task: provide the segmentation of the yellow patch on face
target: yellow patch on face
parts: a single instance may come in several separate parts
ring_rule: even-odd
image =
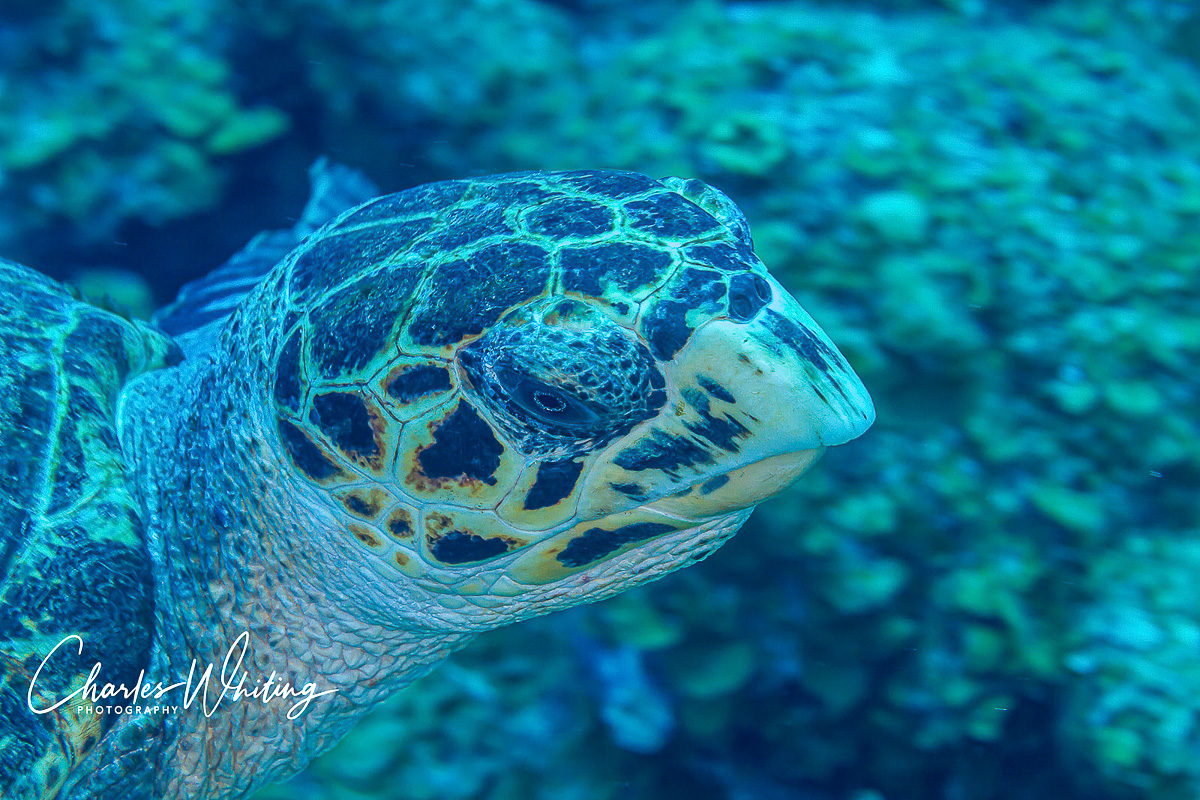
[[[665,479],[660,473],[631,472],[615,466],[607,459],[596,464],[581,480],[582,485],[577,515],[582,518],[601,518],[639,505],[646,494],[654,489],[653,483]],[[622,487],[626,492],[620,491],[615,487]]]
[[[683,491],[651,503],[647,507],[673,515],[694,519],[700,519],[722,515],[754,505],[780,492],[796,480],[815,464],[825,449],[817,448],[767,458],[692,486]]]

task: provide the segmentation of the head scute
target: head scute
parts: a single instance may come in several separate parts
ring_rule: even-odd
[[[740,242],[751,248],[753,244],[748,223],[743,212],[725,193],[699,180],[674,177],[662,178],[663,184],[702,209],[718,221]]]

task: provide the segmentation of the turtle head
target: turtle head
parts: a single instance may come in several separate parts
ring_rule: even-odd
[[[440,184],[382,198],[344,216],[295,253],[288,266],[294,296],[314,299],[281,338],[274,383],[276,424],[283,458],[334,514],[343,551],[375,568],[370,573],[398,619],[458,629],[480,629],[607,596],[705,557],[736,531],[756,504],[786,487],[816,462],[824,448],[854,439],[869,427],[875,415],[866,391],[831,341],[756,259],[743,215],[727,197],[702,183],[611,172],[527,174]],[[320,285],[308,273],[367,251],[372,255],[333,285]]]

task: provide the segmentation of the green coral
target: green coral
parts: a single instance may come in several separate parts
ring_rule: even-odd
[[[13,232],[41,229],[65,215],[77,240],[90,241],[106,237],[127,220],[158,222],[210,208],[219,197],[225,175],[221,159],[279,137],[290,124],[282,112],[269,106],[248,106],[237,96],[237,81],[227,57],[230,35],[222,23],[236,17],[237,4],[216,0],[201,3],[147,0],[118,4],[67,0],[28,14],[5,41],[14,46],[6,57],[6,75],[0,88],[0,182],[6,226]]]
[[[952,14],[881,17],[865,11],[797,4],[681,7],[653,39],[595,41],[587,71],[571,67],[565,82],[512,100],[507,125],[469,127],[473,140],[430,152],[451,173],[482,161],[504,168],[611,166],[703,177],[730,192],[749,214],[758,249],[842,346],[876,397],[880,422],[864,440],[831,453],[813,475],[759,511],[746,530],[714,560],[640,595],[650,631],[672,618],[672,636],[645,638],[647,657],[679,705],[681,726],[670,752],[721,751],[729,771],[744,768],[736,743],[751,735],[767,756],[752,768],[791,788],[844,773],[891,798],[928,796],[927,782],[950,768],[966,743],[984,744],[999,762],[1029,742],[1048,751],[1069,741],[1070,752],[1021,778],[1028,785],[1100,786],[1099,791],[1200,784],[1194,762],[1163,761],[1182,725],[1127,713],[1098,729],[1087,715],[1106,702],[1133,709],[1151,671],[1094,681],[1071,667],[1079,622],[1111,601],[1089,562],[1155,516],[1161,538],[1182,538],[1193,513],[1180,483],[1198,475],[1200,432],[1192,414],[1190,367],[1197,355],[1200,158],[1200,85],[1194,68],[1157,48],[1170,37],[1170,17],[1114,4],[1057,3],[1029,11],[1020,25],[963,6]],[[955,791],[1001,796],[982,768]],[[583,614],[636,632],[637,623],[603,607]],[[1180,650],[1165,675],[1200,667]],[[1121,680],[1134,683],[1130,701],[1111,696]],[[1153,629],[1131,625],[1145,647]],[[1116,676],[1120,657],[1103,668]]]
[[[1187,532],[1156,530],[1132,536],[1121,546],[1099,556],[1089,567],[1089,577],[1098,590],[1072,629],[1072,651],[1064,661],[1070,673],[1067,712],[1060,731],[1066,746],[1093,764],[1105,777],[1156,797],[1182,798],[1196,795],[1196,751],[1200,743],[1200,605],[1195,590],[1195,577],[1200,567],[1200,530]]]

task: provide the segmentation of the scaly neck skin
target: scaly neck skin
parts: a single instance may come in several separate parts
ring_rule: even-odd
[[[331,746],[373,705],[416,678],[470,639],[470,634],[435,630],[394,619],[379,625],[378,600],[349,581],[336,519],[282,468],[269,444],[274,440],[254,412],[262,384],[241,367],[248,362],[223,353],[145,376],[127,387],[120,414],[122,446],[132,462],[146,512],[147,538],[155,565],[158,638],[170,675],[151,675],[152,681],[183,681],[196,661],[195,688],[206,665],[214,664],[209,693],[210,711],[222,689],[221,667],[239,634],[250,634],[242,670],[248,692],[272,675],[300,690],[308,683],[337,692],[315,699],[297,720],[286,718],[296,699],[225,698],[208,717],[201,707],[204,694],[172,717],[159,763],[159,789],[163,798],[235,798],[301,770],[312,757]],[[158,702],[183,705],[183,688]]]

